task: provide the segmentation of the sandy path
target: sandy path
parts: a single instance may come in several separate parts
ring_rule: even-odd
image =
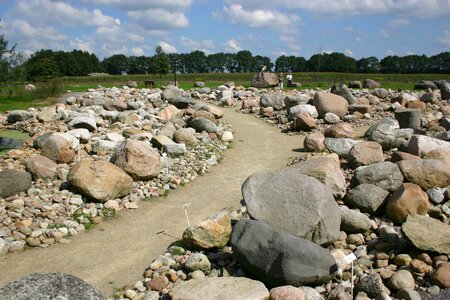
[[[163,252],[169,244],[180,238],[187,225],[182,208],[183,204],[190,203],[189,212],[191,223],[195,223],[224,208],[239,208],[241,199],[240,186],[248,176],[257,171],[272,170],[285,166],[289,159],[297,155],[293,150],[302,146],[302,138],[298,136],[288,136],[252,116],[236,112],[232,109],[225,109],[224,119],[231,124],[236,133],[232,149],[227,150],[223,160],[219,166],[213,167],[211,173],[201,177],[186,186],[171,192],[167,198],[160,198],[149,203],[141,202],[138,211],[122,211],[118,218],[98,225],[94,229],[72,238],[70,244],[58,244],[46,249],[34,249],[0,257],[0,285],[19,278],[33,272],[66,272],[77,276],[97,288],[106,296],[111,295],[116,287],[120,287],[127,283],[133,283],[142,278],[142,273],[155,257]]]

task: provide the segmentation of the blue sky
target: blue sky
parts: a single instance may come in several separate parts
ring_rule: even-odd
[[[318,0],[283,0],[275,1],[253,0],[96,0],[0,0],[0,31],[11,44],[17,43],[17,50],[29,55],[40,49],[48,49],[69,51],[79,49],[95,53],[100,59],[116,54],[152,56],[158,44],[167,52],[185,53],[198,50],[210,53],[250,50],[253,55],[269,56],[274,60],[281,55],[295,55],[307,58],[318,52],[341,52],[356,59],[371,56],[382,58],[388,55],[424,54],[429,56],[450,50],[450,0],[346,0],[340,1]]]

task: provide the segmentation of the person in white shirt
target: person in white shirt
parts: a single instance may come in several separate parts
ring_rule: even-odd
[[[293,77],[291,73],[289,72],[287,76],[286,75],[287,82],[287,86],[291,86]]]

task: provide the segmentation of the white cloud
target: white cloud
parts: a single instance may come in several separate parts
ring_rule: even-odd
[[[143,11],[132,11],[128,12],[128,16],[136,21],[147,30],[163,30],[177,28],[184,28],[189,26],[189,21],[187,17],[181,12],[171,12],[161,9],[150,9]]]
[[[131,54],[135,56],[143,56],[145,52],[144,51],[142,48],[138,47],[133,47],[131,50]]]
[[[387,55],[392,56],[397,55],[396,52],[390,49],[389,48],[386,52]]]
[[[392,36],[393,34],[393,33],[385,29],[383,29],[379,31],[379,34],[384,37],[388,38]]]
[[[26,20],[14,20],[11,24],[17,34],[22,35],[29,38],[56,41],[61,41],[67,39],[67,36],[59,33],[55,28],[48,26],[37,26],[29,24]]]
[[[450,47],[450,30],[444,30],[444,35],[443,37],[438,39],[438,42],[442,44]]]
[[[300,17],[293,15],[286,15],[275,10],[245,10],[242,5],[238,4],[231,4],[233,5],[223,7],[224,12],[229,16],[232,23],[242,24],[249,27],[254,28],[289,28],[295,23],[300,22]]]
[[[128,49],[125,45],[121,45],[117,46],[109,44],[103,44],[101,47],[102,50],[105,55],[106,56],[110,56],[118,54],[121,54],[128,55]]]
[[[353,57],[355,56],[353,52],[349,49],[345,49],[344,54],[348,56]]]
[[[290,35],[286,36],[287,35],[283,35],[281,36],[280,37],[280,41],[283,42],[290,51],[291,52],[287,54],[294,55],[298,55],[302,48],[301,44],[297,41],[297,39],[294,35]]]
[[[85,8],[76,8],[68,3],[46,0],[29,0],[31,1],[19,0],[13,12],[13,14],[20,16],[32,23],[63,24],[70,26],[78,26],[82,25],[93,26],[112,26],[117,24],[114,18],[103,14],[100,9],[89,10]]]
[[[169,0],[171,1],[165,0],[125,0],[127,1],[121,0],[82,0],[85,2],[92,2],[96,4],[99,4],[107,6],[116,6],[128,11],[136,10],[134,11],[159,8],[163,8],[173,10],[188,9],[192,4],[193,0]]]
[[[238,41],[234,40],[236,39],[231,39],[227,41],[226,40],[225,47],[225,51],[228,52],[237,52],[242,50],[242,48]]]
[[[119,18],[115,18],[114,21],[118,26],[119,24],[120,26],[121,22]]]
[[[382,14],[394,13],[407,14],[411,14],[420,17],[430,17],[446,15],[450,15],[450,1],[446,0],[363,0],[346,0],[342,1],[324,0],[317,0],[313,1],[307,0],[280,0],[276,2],[289,8],[300,9],[312,12],[318,15],[331,17],[351,15]],[[249,1],[238,1],[244,3]]]
[[[356,36],[355,39],[356,42],[362,42],[363,40],[361,36]]]
[[[198,50],[200,50],[206,53],[211,53],[211,51],[215,46],[213,40],[209,40],[195,41],[186,37],[182,36],[181,39],[181,44],[187,49],[191,51]]]
[[[410,25],[411,25],[411,23],[408,19],[402,18],[398,19],[395,19],[389,22],[388,25],[389,27],[393,28],[397,28],[406,27]]]
[[[70,41],[69,44],[71,48],[89,52],[90,53],[94,53],[94,52],[90,43],[90,42],[83,40],[82,40],[78,37],[73,40]]]
[[[162,50],[166,53],[176,53],[177,51],[177,49],[172,45],[166,42],[162,41],[157,44],[162,48]]]
[[[344,31],[349,32],[353,32],[355,30],[353,26],[346,26],[345,28],[344,26]]]
[[[128,40],[132,42],[139,43],[145,42],[144,41],[144,37],[138,34],[134,33],[128,33],[127,36]]]
[[[406,55],[415,55],[415,53],[410,51],[406,52]]]

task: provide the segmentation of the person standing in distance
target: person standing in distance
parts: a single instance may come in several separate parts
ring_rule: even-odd
[[[280,89],[283,89],[283,73],[280,73],[278,77],[278,85]]]
[[[292,85],[292,81],[293,77],[291,73],[290,71],[286,77],[287,81],[287,85],[288,87]]]

